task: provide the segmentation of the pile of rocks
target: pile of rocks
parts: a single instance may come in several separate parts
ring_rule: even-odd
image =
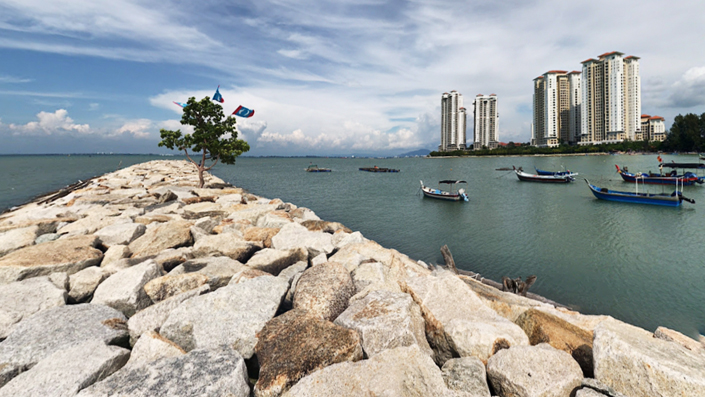
[[[48,203],[32,202],[0,217],[0,396],[194,396],[566,396],[702,396],[705,389],[705,350],[702,344],[666,328],[652,333],[605,316],[588,316],[493,289],[471,279],[429,266],[369,240],[338,223],[322,221],[309,209],[253,195],[208,174],[205,188],[196,188],[196,170],[182,161],[152,161],[98,177],[80,189]]]

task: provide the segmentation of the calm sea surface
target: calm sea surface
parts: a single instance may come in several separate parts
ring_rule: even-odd
[[[240,158],[234,166],[217,166],[213,172],[226,181],[262,196],[276,198],[312,209],[323,219],[340,222],[387,247],[393,248],[428,263],[444,263],[439,250],[444,243],[449,246],[459,267],[477,272],[488,278],[539,276],[531,291],[589,314],[607,314],[650,330],[662,325],[694,336],[705,331],[705,186],[686,187],[684,195],[696,200],[696,204],[673,208],[605,202],[594,198],[582,178],[587,178],[596,185],[629,190],[634,186],[621,180],[615,172],[615,164],[629,167],[630,171],[657,171],[656,155],[617,156],[453,158],[449,159],[322,159]],[[75,181],[160,157],[148,156],[0,156],[0,210],[23,203],[39,194],[58,189]],[[535,167],[556,171],[563,167],[579,173],[581,178],[569,185],[548,185],[518,181],[514,174],[494,169],[514,165],[531,171]],[[445,202],[421,197],[419,193],[419,179],[434,187],[440,179],[462,179],[468,181],[469,203]],[[400,173],[366,173],[357,168],[375,166],[401,169]],[[332,168],[332,173],[304,173],[311,160],[321,167]],[[697,162],[696,156],[664,156],[664,161]],[[662,187],[648,187],[651,192],[662,192]]]

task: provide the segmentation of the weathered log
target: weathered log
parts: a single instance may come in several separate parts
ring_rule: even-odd
[[[445,262],[446,266],[447,267],[452,270],[455,274],[459,274],[452,255],[447,245],[443,245],[440,250]]]

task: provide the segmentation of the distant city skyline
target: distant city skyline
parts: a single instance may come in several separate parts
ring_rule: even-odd
[[[91,1],[0,0],[0,154],[43,153],[174,153],[157,146],[160,128],[179,129],[181,109],[172,103],[213,95],[219,84],[226,115],[241,105],[256,112],[251,119],[238,118],[238,130],[252,148],[248,155],[388,155],[438,147],[442,119],[438,93],[455,90],[472,99],[477,93],[496,93],[501,100],[501,122],[498,133],[502,141],[527,142],[531,139],[533,94],[530,81],[547,70],[581,70],[580,60],[611,50],[641,56],[641,107],[646,114],[662,116],[667,130],[677,114],[705,113],[705,54],[693,45],[705,35],[705,25],[693,22],[693,16],[705,14],[705,4],[676,0],[672,2],[565,2],[542,0],[530,2],[437,1],[432,3],[376,1],[323,3],[310,0],[268,0],[236,4],[178,2],[170,0],[156,4],[125,0],[99,4]]]

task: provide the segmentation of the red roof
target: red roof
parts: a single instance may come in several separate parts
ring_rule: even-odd
[[[496,94],[492,93],[494,94],[490,94],[490,96],[496,96]]]
[[[581,72],[579,71],[571,71],[571,72],[567,74],[581,74]]]
[[[601,55],[598,56],[598,58],[601,58],[615,54],[623,55],[623,53],[617,51],[613,51],[611,52],[605,53]]]
[[[582,63],[580,64],[594,61],[598,61],[595,59],[591,58],[586,60],[582,62],[580,62]]]
[[[641,118],[647,118],[651,117],[651,116],[647,114],[643,114],[642,113]]]
[[[650,120],[664,120],[664,118],[659,116],[654,116],[650,117]]]
[[[629,55],[631,56],[628,56],[624,58],[625,60],[628,59],[638,59],[636,60],[640,59],[640,57]]]
[[[476,97],[484,96],[483,95],[483,94],[477,94]]]
[[[563,74],[567,73],[567,71],[561,70],[552,70],[547,72],[545,73],[547,74]]]
[[[543,77],[544,76],[539,76],[535,79],[542,79]]]
[[[500,146],[504,147],[508,145],[508,143],[500,142],[498,142],[498,146]]]

